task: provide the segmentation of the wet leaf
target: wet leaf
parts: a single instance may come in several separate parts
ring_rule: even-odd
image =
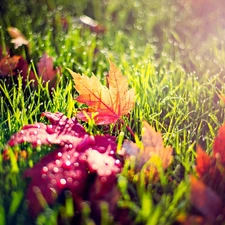
[[[72,194],[73,198],[78,210],[81,202],[89,196],[92,207],[103,199],[107,200],[106,196],[110,193],[118,193],[113,190],[116,184],[117,175],[121,170],[122,164],[115,154],[117,146],[114,136],[107,135],[103,136],[99,135],[93,136],[86,133],[83,127],[78,122],[76,118],[69,119],[61,113],[51,113],[47,112],[42,114],[48,118],[50,124],[37,123],[32,125],[25,125],[22,130],[13,135],[8,142],[8,145],[12,147],[25,142],[30,143],[34,146],[38,146],[47,145],[51,146],[54,144],[60,147],[45,156],[31,168],[25,171],[24,177],[31,179],[26,195],[30,212],[35,217],[45,208],[48,203],[50,205],[55,203],[59,195],[65,190],[69,190]],[[95,179],[92,184],[92,188],[90,188],[90,176],[94,175]]]

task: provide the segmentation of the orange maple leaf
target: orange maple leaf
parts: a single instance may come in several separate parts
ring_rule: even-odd
[[[150,160],[155,158],[155,157],[161,160],[162,166],[165,170],[171,163],[173,158],[172,153],[173,149],[169,146],[164,148],[162,136],[160,132],[156,132],[145,120],[143,123],[142,135],[142,139],[143,149],[139,148],[136,144],[131,141],[125,140],[123,144],[122,151],[121,153],[125,155],[126,157],[135,156],[136,158],[136,163],[135,167],[137,171],[140,171],[144,165],[145,164]],[[147,164],[146,170],[151,170],[153,171],[149,171],[154,175],[158,174],[155,165],[150,163],[151,164]]]
[[[98,78],[95,76],[90,77],[76,73],[68,69],[73,77],[76,89],[80,95],[76,99],[78,102],[83,103],[91,107],[91,110],[94,116],[95,123],[99,125],[104,125],[114,123],[122,116],[128,114],[130,110],[134,107],[134,103],[135,97],[134,89],[128,89],[127,77],[122,75],[122,74],[110,60],[110,69],[108,77],[107,75],[108,88],[102,85]],[[88,114],[91,118],[92,117],[90,112],[85,112],[81,111],[81,112],[77,114],[77,117],[87,122],[87,116],[84,114]]]

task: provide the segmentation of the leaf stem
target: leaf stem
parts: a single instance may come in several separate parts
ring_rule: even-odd
[[[133,137],[134,139],[135,137],[135,135],[130,126],[126,125],[127,130],[130,132]]]
[[[130,133],[133,137],[134,138],[135,138],[135,134],[134,133],[129,125],[126,125],[126,128]],[[122,119],[120,119],[121,123],[124,124],[125,124],[125,121]]]

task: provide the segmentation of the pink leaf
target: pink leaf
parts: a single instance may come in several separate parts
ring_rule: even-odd
[[[63,146],[70,144],[74,144],[76,146],[79,139],[79,143],[81,141],[86,133],[83,127],[77,122],[76,118],[69,119],[61,113],[54,113],[56,114],[46,112],[42,114],[50,120],[51,124],[47,125],[42,123],[38,123],[31,125],[25,125],[22,130],[13,135],[8,142],[9,145],[12,146],[26,142],[30,143],[34,146],[46,144],[57,144]]]
[[[105,136],[93,136],[86,133],[83,127],[79,124],[75,118],[69,119],[61,113],[51,113],[47,112],[42,114],[49,119],[50,124],[46,125],[42,123],[38,123],[25,126],[9,140],[8,144],[11,146],[26,142],[36,145],[57,144],[60,148],[50,153],[44,157],[32,168],[25,171],[24,178],[31,177],[31,182],[28,187],[26,196],[29,203],[29,209],[32,215],[36,217],[47,204],[54,204],[59,194],[66,189],[71,191],[75,204],[79,207],[80,202],[86,196],[92,196],[90,201],[94,204],[104,197],[116,185],[116,175],[120,172],[122,165],[115,155],[117,145],[115,141],[115,137],[107,135]],[[93,183],[94,193],[90,188],[90,194],[88,188],[91,184],[87,183],[91,174],[96,174],[96,178]]]

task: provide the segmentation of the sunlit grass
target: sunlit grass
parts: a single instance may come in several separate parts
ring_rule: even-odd
[[[108,6],[102,3],[100,8],[98,1],[93,1],[93,15],[106,26],[106,33],[100,35],[92,33],[75,20],[77,16],[83,14],[84,9],[88,10],[88,0],[76,4],[76,14],[69,9],[70,1],[65,6],[68,22],[68,31],[63,31],[62,24],[58,24],[64,9],[53,4],[51,0],[41,6],[42,11],[37,15],[31,6],[26,2],[19,3],[11,0],[8,6],[11,10],[0,19],[0,44],[4,52],[9,45],[14,53],[27,57],[24,47],[15,50],[5,29],[9,26],[14,26],[20,29],[28,39],[31,45],[30,62],[30,69],[36,71],[35,65],[44,52],[54,59],[54,65],[61,68],[62,76],[58,85],[52,91],[38,79],[38,86],[34,88],[30,80],[24,85],[21,76],[17,79],[1,78],[0,83],[0,153],[11,136],[25,125],[45,120],[40,116],[44,111],[61,112],[70,117],[74,116],[79,105],[75,99],[77,95],[71,77],[66,68],[89,76],[93,73],[106,85],[105,76],[109,70],[108,57],[112,60],[128,78],[129,85],[135,89],[136,95],[136,104],[129,117],[124,117],[125,124],[121,129],[115,130],[113,125],[109,128],[109,133],[118,136],[123,132],[124,138],[129,139],[133,138],[125,126],[127,124],[140,139],[141,135],[142,121],[146,120],[158,131],[162,133],[164,144],[173,146],[174,158],[170,167],[165,171],[161,171],[159,179],[156,183],[145,184],[144,170],[132,177],[130,173],[129,162],[125,162],[123,171],[118,178],[118,186],[121,192],[121,198],[118,203],[119,210],[130,209],[129,215],[134,224],[173,224],[178,216],[188,210],[189,204],[189,174],[194,173],[196,144],[200,144],[210,154],[213,141],[219,127],[224,121],[224,105],[217,95],[225,92],[223,69],[225,56],[224,49],[223,31],[218,32],[219,38],[209,37],[198,49],[191,41],[191,36],[187,36],[185,40],[177,30],[174,24],[182,21],[182,17],[177,17],[178,7],[173,1],[154,1],[150,4],[144,0],[139,1],[125,5],[119,1],[113,1]],[[28,146],[28,160],[17,159],[14,153],[23,150],[23,145],[9,150],[10,161],[5,162],[1,153],[0,158],[0,225],[17,224],[35,224],[34,220],[27,215],[25,196],[26,184],[21,177],[25,169],[30,167],[52,148],[44,149],[42,154]],[[71,196],[67,195],[65,206],[57,204],[51,208],[47,208],[36,220],[36,224],[55,224],[59,214],[66,220],[65,224],[69,224],[73,216],[74,208]],[[87,201],[82,204],[82,224],[95,224],[90,217],[90,207]],[[113,224],[113,219],[108,212],[108,205],[103,203],[100,207],[102,213],[101,224]],[[92,132],[103,133],[104,129],[97,127],[91,128]],[[117,17],[113,19],[113,11],[121,10]],[[89,129],[88,124],[83,125]]]

